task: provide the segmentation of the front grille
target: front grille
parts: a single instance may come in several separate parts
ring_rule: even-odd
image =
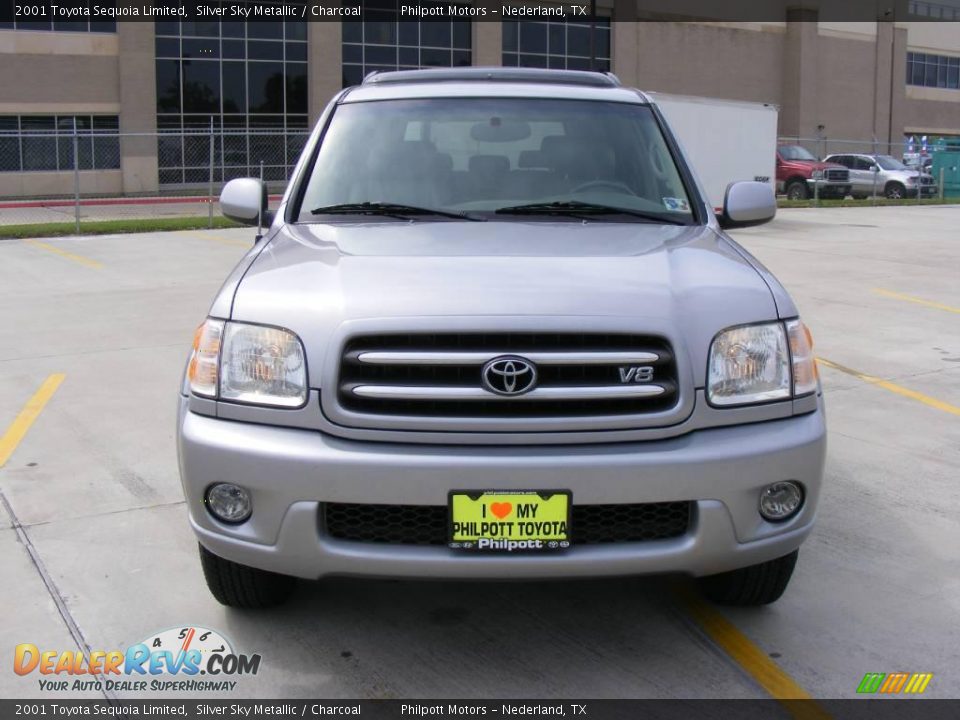
[[[326,535],[340,540],[385,544],[445,546],[449,539],[448,510],[445,506],[325,503],[322,507]],[[587,545],[647,541],[680,537],[688,532],[692,514],[692,503],[683,501],[634,504],[573,505],[571,512],[571,536],[573,545]]]
[[[923,175],[925,176],[921,176],[921,184],[924,185],[930,185],[934,184],[934,178],[931,176]]]
[[[355,337],[348,342],[342,354],[338,390],[338,403],[350,412],[386,416],[490,418],[498,419],[613,416],[651,413],[671,408],[677,404],[677,371],[671,346],[662,338],[620,334],[538,333],[435,333],[427,334],[398,334]],[[537,379],[534,389],[523,395],[501,396],[484,389],[481,370],[486,362],[504,354],[527,359],[536,367]],[[630,369],[645,368],[643,382],[633,382]],[[629,373],[626,382],[621,373]]]
[[[830,168],[825,170],[824,175],[825,179],[831,182],[839,182],[841,183],[849,181],[849,172],[847,169],[839,168]]]

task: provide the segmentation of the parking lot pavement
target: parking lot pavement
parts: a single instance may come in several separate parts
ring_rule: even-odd
[[[476,584],[338,580],[302,585],[289,607],[261,613],[229,611],[214,603],[204,586],[177,476],[174,438],[176,389],[193,330],[227,271],[250,245],[253,232],[241,229],[0,243],[0,433],[53,374],[65,375],[0,470],[0,489],[22,531],[0,506],[0,563],[4,653],[21,641],[59,650],[124,648],[166,628],[193,625],[219,629],[243,652],[262,654],[260,674],[241,679],[235,695],[338,697],[766,697],[762,675],[773,666],[814,697],[852,697],[864,672],[933,672],[928,697],[960,697],[960,530],[954,513],[960,502],[960,309],[958,207],[782,210],[773,224],[737,232],[737,238],[787,285],[814,335],[827,401],[830,437],[826,481],[818,526],[803,550],[793,582],[781,602],[762,610],[704,610],[736,629],[724,639],[680,600],[686,582],[668,578],[556,583]],[[16,697],[38,696],[37,675],[25,678],[0,672],[0,695]]]

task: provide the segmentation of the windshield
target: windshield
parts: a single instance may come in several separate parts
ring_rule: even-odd
[[[300,222],[329,222],[336,206],[366,203],[403,205],[501,220],[529,220],[538,214],[527,207],[522,214],[512,215],[509,209],[531,204],[574,203],[601,205],[613,212],[589,215],[599,221],[650,222],[662,217],[665,222],[693,223],[690,199],[651,109],[639,104],[527,98],[434,98],[347,103],[336,108],[311,172],[300,207]],[[584,216],[573,213],[564,218],[559,206],[546,207],[541,219],[583,222]],[[444,221],[442,215],[410,214],[417,221]],[[618,215],[617,208],[635,213]]]
[[[878,165],[885,170],[909,170],[909,168],[901,162],[890,156],[884,156],[882,155],[875,158]]]
[[[801,146],[779,146],[779,153],[783,159],[788,160],[813,161],[816,162],[817,158],[807,150]]]

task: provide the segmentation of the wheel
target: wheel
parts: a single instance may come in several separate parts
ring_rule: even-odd
[[[885,196],[889,199],[901,199],[905,197],[905,188],[902,184],[895,182],[890,182],[885,189]]]
[[[199,549],[202,567],[207,585],[211,593],[218,602],[229,607],[249,609],[267,608],[281,604],[287,600],[294,590],[296,582],[295,578],[250,567],[221,558],[200,545]]]
[[[769,604],[779,599],[788,585],[798,558],[798,550],[788,555],[766,562],[715,575],[699,578],[698,583],[703,594],[712,601],[722,605],[753,606]]]
[[[788,199],[793,200],[803,200],[809,197],[808,189],[805,182],[801,180],[793,180],[788,183],[786,187],[786,194]]]

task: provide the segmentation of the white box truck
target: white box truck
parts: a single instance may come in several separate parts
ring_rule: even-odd
[[[768,182],[775,189],[778,107],[770,104],[736,101],[652,92],[648,94],[660,108],[691,161],[714,208],[722,208],[726,188],[731,182],[744,181]]]

